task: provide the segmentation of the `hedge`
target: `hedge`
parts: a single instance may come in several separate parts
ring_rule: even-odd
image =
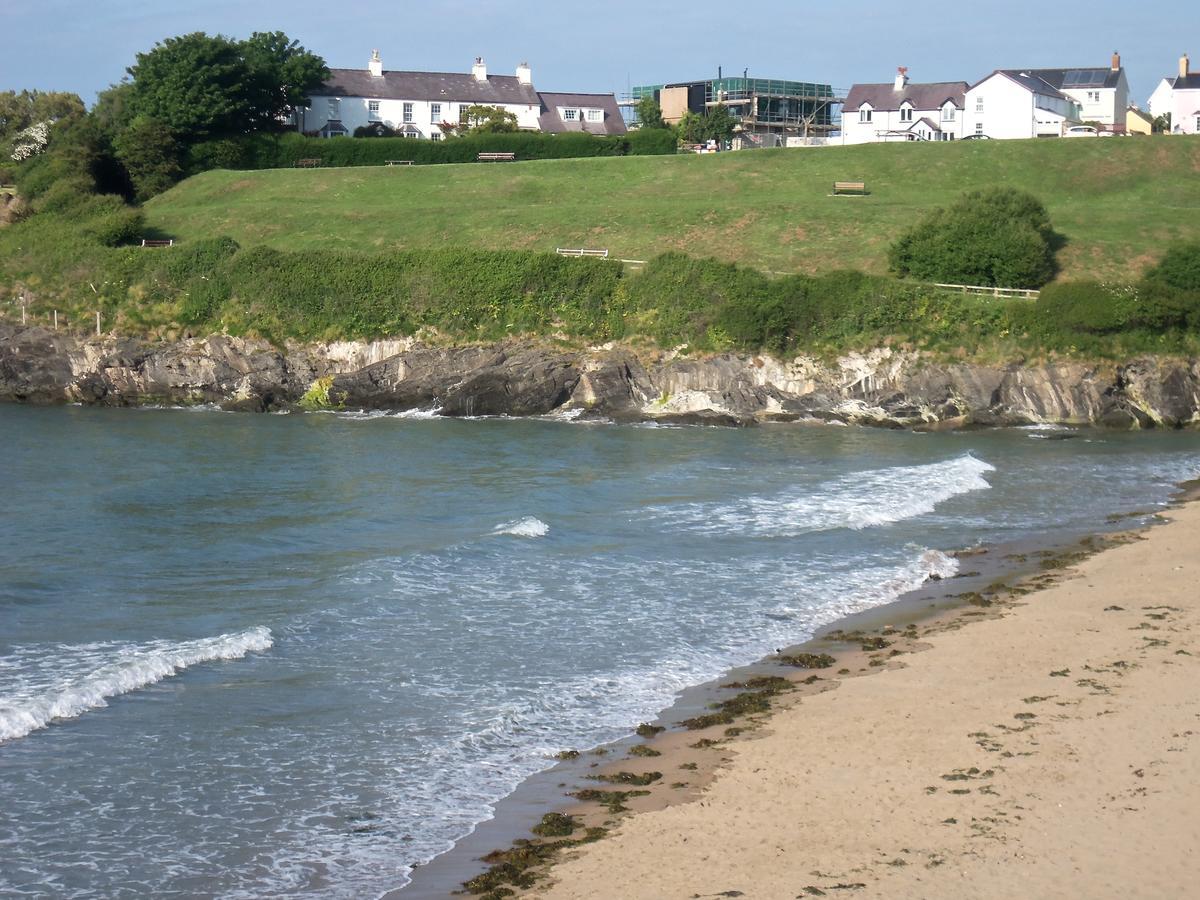
[[[207,142],[193,146],[189,151],[188,168],[193,173],[213,168],[248,169],[287,168],[300,159],[320,158],[326,167],[383,165],[387,160],[407,160],[422,164],[474,162],[480,152],[513,152],[518,160],[635,155],[659,155],[675,153],[676,145],[673,133],[663,129],[645,129],[618,136],[596,136],[584,133],[550,134],[526,132],[460,137],[442,141],[396,138],[313,138],[294,133],[275,135],[264,134]]]

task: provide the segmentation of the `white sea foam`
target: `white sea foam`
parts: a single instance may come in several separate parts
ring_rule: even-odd
[[[549,532],[549,527],[546,523],[535,517],[525,517],[517,520],[499,525],[491,533],[496,536],[506,535],[518,537],[532,538],[543,537]]]
[[[669,522],[702,532],[765,534],[787,536],[844,528],[857,530],[894,523],[930,513],[940,504],[958,495],[991,488],[983,474],[996,470],[993,466],[968,454],[945,462],[918,466],[898,467],[847,474],[824,484],[786,492],[775,497],[751,497],[736,501],[716,504],[690,504],[676,508],[657,508],[652,513]]]
[[[59,719],[75,718],[88,710],[107,706],[106,699],[148,686],[198,663],[241,658],[251,652],[268,650],[273,644],[270,629],[260,626],[244,631],[184,642],[157,641],[138,645],[109,644],[60,649],[68,652],[62,657],[41,660],[25,680],[19,681],[0,697],[0,742],[20,738]]]

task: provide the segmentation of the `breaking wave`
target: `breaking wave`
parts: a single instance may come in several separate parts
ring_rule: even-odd
[[[660,508],[653,511],[660,518],[696,531],[787,536],[845,528],[857,530],[894,523],[930,513],[940,504],[958,495],[991,488],[984,475],[995,470],[993,466],[968,454],[945,462],[918,466],[896,467],[848,474],[820,485],[774,497],[750,497],[733,502],[714,504],[691,504],[677,508]]]
[[[491,533],[496,536],[506,535],[520,537],[531,538],[544,537],[549,531],[549,527],[546,523],[535,517],[525,517],[517,520],[499,525]]]
[[[184,642],[158,641],[140,645],[100,644],[77,648],[74,658],[33,667],[26,682],[0,696],[0,742],[20,738],[57,720],[77,717],[89,710],[107,706],[107,699],[148,686],[196,664],[209,661],[238,659],[250,653],[269,649],[273,644],[270,629],[260,626],[241,632]],[[46,671],[49,664],[60,666],[57,670]]]

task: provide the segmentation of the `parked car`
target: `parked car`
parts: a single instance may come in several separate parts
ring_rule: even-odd
[[[976,133],[977,134],[969,134],[964,136],[961,140],[989,140],[991,139],[989,135]]]
[[[1098,136],[1098,132],[1095,127],[1087,125],[1078,125],[1067,128],[1063,135],[1066,137],[1094,137]]]

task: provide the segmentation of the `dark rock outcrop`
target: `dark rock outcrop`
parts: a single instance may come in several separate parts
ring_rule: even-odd
[[[917,354],[882,348],[866,353],[850,353],[832,363],[801,356],[788,360],[730,354],[687,359],[670,354],[639,356],[625,348],[606,347],[574,352],[532,342],[453,348],[424,347],[411,340],[292,345],[282,350],[266,342],[220,335],[166,344],[111,338],[83,338],[42,328],[0,325],[0,401],[46,404],[70,402],[107,405],[212,403],[228,409],[259,411],[295,406],[319,378],[331,403],[348,409],[435,410],[444,416],[537,415],[558,412],[623,421],[739,425],[771,421],[835,421],[892,427],[923,428],[1054,423],[1133,428],[1176,428],[1200,425],[1200,361],[1145,357],[1121,365],[1074,362],[994,366],[936,362]]]

